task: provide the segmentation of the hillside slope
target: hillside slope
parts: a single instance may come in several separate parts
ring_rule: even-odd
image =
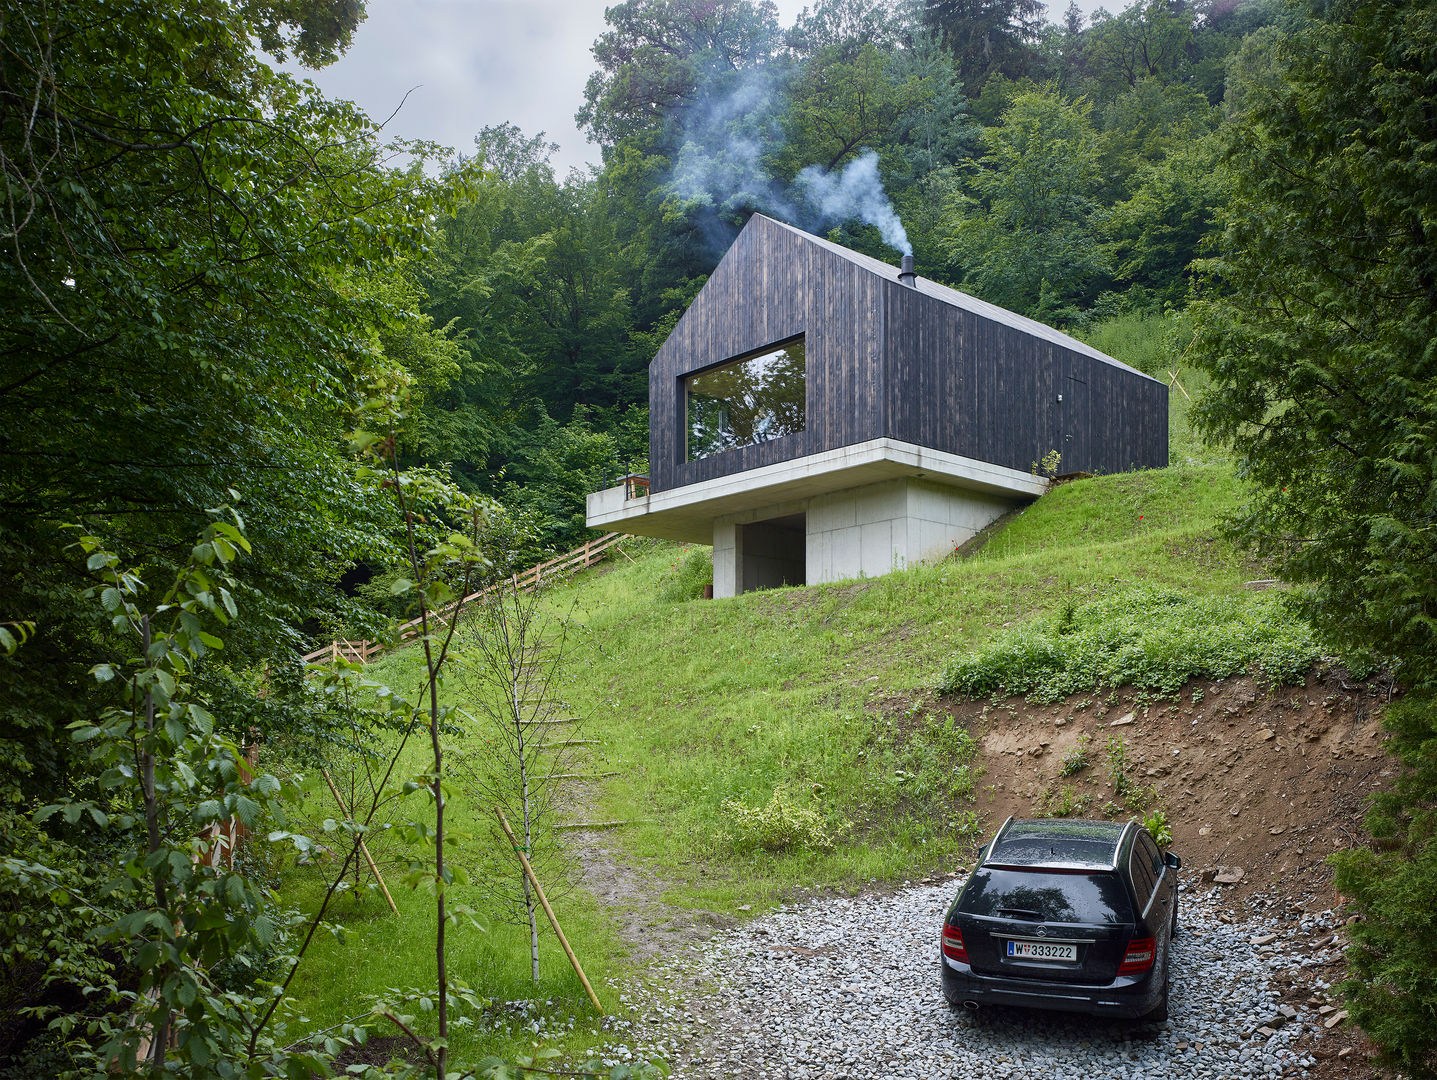
[[[945,661],[1002,633],[1136,584],[1153,584],[1186,596],[1250,598],[1248,582],[1263,575],[1217,534],[1217,516],[1237,504],[1237,481],[1223,465],[1092,478],[1059,487],[1007,523],[976,555],[877,579],[812,588],[775,590],[719,601],[663,599],[690,577],[688,562],[707,558],[707,550],[653,543],[577,581],[554,599],[582,627],[568,658],[565,693],[604,741],[605,766],[621,775],[584,798],[602,818],[635,821],[623,834],[622,849],[669,883],[676,903],[720,911],[775,900],[798,887],[846,887],[921,876],[962,857],[993,811],[1030,809],[1061,788],[1035,764],[1056,761],[1066,742],[1103,708],[1065,706],[1073,721],[1044,740],[1027,717],[1053,713],[1020,707],[1000,724],[1000,710],[940,698],[934,690]],[[1271,744],[1311,755],[1305,735],[1269,716],[1277,697],[1232,706],[1233,688],[1191,686],[1181,707],[1127,691],[1111,701],[1148,701],[1128,733],[1155,740],[1194,739],[1181,773],[1165,762],[1148,803],[1120,809],[1164,809],[1179,836],[1193,817],[1186,792],[1194,782],[1214,784],[1213,804],[1245,801],[1249,766],[1196,770],[1218,753],[1230,756],[1240,723],[1276,731]],[[835,842],[734,855],[734,803],[752,810],[770,805],[774,796],[820,815]],[[1332,693],[1315,685],[1288,698],[1319,701],[1306,731],[1330,728],[1362,706],[1359,743],[1369,749],[1374,700],[1367,689]],[[981,778],[942,730],[948,717],[981,744]],[[1001,748],[1041,746],[1045,757],[1025,758],[1025,774],[1006,775]],[[1224,703],[1194,708],[1193,689]],[[968,770],[968,787],[948,783],[959,768]]]

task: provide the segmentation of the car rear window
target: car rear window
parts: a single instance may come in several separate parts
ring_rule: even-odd
[[[1087,822],[1015,821],[1003,830],[988,856],[988,861],[1002,864],[1032,866],[1063,866],[1073,868],[1111,869],[1115,861],[1114,856],[1123,831],[1122,826],[1107,822]]]
[[[1113,872],[1080,872],[1033,869],[1027,870],[981,867],[974,872],[964,895],[960,911],[970,914],[997,917],[1032,918],[1040,921],[1103,924],[1130,922],[1132,918],[1130,904],[1119,876]]]

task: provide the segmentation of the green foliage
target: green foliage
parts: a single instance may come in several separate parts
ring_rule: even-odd
[[[951,716],[942,718],[924,715],[905,743],[894,754],[893,785],[900,805],[895,807],[910,816],[930,816],[941,821],[949,820],[955,805],[969,801],[973,798],[978,769],[975,763],[977,743],[966,729],[956,724]]]
[[[94,783],[88,792],[68,794],[34,813],[36,825],[53,820],[83,832],[107,856],[103,862],[77,859],[76,849],[33,839],[25,857],[4,860],[6,894],[48,893],[50,917],[28,925],[11,947],[23,971],[35,968],[34,946],[60,930],[75,937],[68,944],[52,941],[42,984],[64,977],[88,1002],[83,1008],[47,1001],[35,1006],[71,1062],[86,1072],[132,1074],[146,1067],[163,1069],[167,1058],[193,1077],[229,1076],[235,1063],[254,1076],[307,1076],[325,1071],[316,1054],[282,1052],[283,1025],[269,1025],[283,996],[243,980],[237,990],[218,981],[236,960],[245,965],[269,951],[286,920],[270,906],[257,882],[231,865],[227,837],[234,826],[256,831],[277,820],[283,787],[272,774],[249,775],[240,746],[221,732],[194,679],[195,670],[224,647],[216,632],[238,614],[229,567],[252,549],[236,515],[225,520],[217,515],[154,608],[146,612],[137,603],[146,586],[94,537],[84,536],[76,544],[99,583],[91,592],[128,654],[94,666],[92,677],[117,688],[117,703],[69,726]]]
[[[234,589],[248,616],[226,636],[231,670],[266,661],[287,667],[304,644],[303,622],[332,623],[352,607],[331,585],[349,561],[384,548],[367,486],[357,479],[342,447],[347,414],[390,369],[376,345],[406,299],[381,284],[402,256],[416,254],[442,191],[422,175],[385,170],[373,126],[361,113],[259,63],[251,49],[258,28],[234,5],[195,2],[165,7],[125,0],[67,2],[6,8],[0,102],[0,163],[9,197],[0,209],[10,241],[0,259],[0,510],[6,521],[0,556],[7,619],[33,623],[40,631],[0,671],[0,728],[6,797],[50,797],[76,781],[65,725],[115,701],[114,689],[86,679],[113,634],[80,597],[88,584],[68,554],[65,524],[79,522],[149,583],[172,580],[214,505],[244,501],[248,536],[264,556],[240,570]],[[282,27],[314,4],[273,5]],[[252,719],[267,730],[262,707]]]
[[[1109,256],[1097,229],[1099,162],[1089,103],[1067,103],[1052,86],[1018,93],[1003,114],[999,126],[984,130],[981,170],[971,185],[974,194],[954,201],[949,210],[953,257],[965,270],[965,279],[983,298],[1035,318],[1061,322],[1072,318],[1076,305],[1092,300],[1109,270]]]
[[[1143,825],[1156,843],[1161,847],[1167,847],[1171,845],[1173,837],[1167,814],[1161,810],[1154,810],[1143,817]]]
[[[1158,0],[1138,0],[1115,15],[1103,11],[1094,18],[1085,43],[1085,60],[1090,76],[1100,89],[1111,94],[1121,88],[1131,88],[1145,81],[1172,82],[1180,77],[1188,63],[1197,17],[1196,10],[1188,7],[1176,8]]]
[[[1437,168],[1424,148],[1437,144],[1409,103],[1426,98],[1437,85],[1431,42],[1437,38],[1437,10],[1425,3],[1406,7],[1393,19],[1366,4],[1294,5],[1295,31],[1275,43],[1258,91],[1246,96],[1226,139],[1231,198],[1218,255],[1206,265],[1214,287],[1199,308],[1194,356],[1215,381],[1198,412],[1207,433],[1231,445],[1254,485],[1252,502],[1236,525],[1287,581],[1310,583],[1308,613],[1336,642],[1353,646],[1380,643],[1401,677],[1423,685],[1437,669],[1437,583],[1429,571],[1437,557],[1437,535],[1430,527],[1437,476],[1437,307],[1430,286],[1433,246],[1422,225],[1437,211]]]
[[[1132,765],[1128,757],[1125,740],[1120,735],[1109,735],[1105,744],[1105,754],[1108,778],[1115,794],[1120,798],[1126,799],[1132,792],[1135,786],[1129,775]]]
[[[1093,798],[1089,793],[1079,794],[1072,784],[1065,784],[1057,791],[1045,790],[1039,803],[1041,813],[1045,816],[1061,818],[1085,813],[1092,804]]]
[[[705,588],[712,585],[713,579],[712,551],[702,547],[685,554],[685,549],[680,548],[676,554],[676,561],[672,568],[673,572],[665,576],[659,590],[659,598],[667,602],[680,602],[697,599],[703,596]]]
[[[606,486],[619,473],[620,447],[618,439],[609,431],[597,430],[580,407],[571,421],[561,426],[542,411],[530,426],[510,428],[502,437],[503,451],[509,459],[495,493],[513,516],[532,525],[536,540],[561,551],[582,543],[591,534],[585,523],[585,495]]]
[[[1089,766],[1088,751],[1092,736],[1082,735],[1076,745],[1064,757],[1061,762],[1060,775],[1069,776],[1076,774]]]
[[[828,172],[875,144],[890,139],[897,124],[923,124],[930,116],[933,127],[947,139],[961,132],[961,100],[949,94],[945,108],[934,109],[936,95],[952,86],[952,76],[940,68],[931,75],[899,60],[901,53],[881,50],[870,41],[854,47],[851,42],[842,41],[827,46],[811,57],[790,85],[785,121],[788,138],[777,156],[777,169],[789,176],[814,163]]]
[[[832,849],[834,838],[824,815],[811,807],[798,804],[777,788],[766,805],[754,809],[732,799],[722,802],[720,810],[726,822],[728,839],[740,851],[758,849],[771,852],[781,852],[796,848],[806,848],[819,851]]]
[[[1311,631],[1280,596],[1272,593],[1216,598],[1201,598],[1147,585],[1117,589],[1109,596],[1073,607],[1070,613],[1029,624],[998,635],[979,650],[954,656],[943,668],[941,692],[979,695],[1000,692],[1028,695],[1034,701],[1054,701],[1073,693],[1126,684],[1171,695],[1193,677],[1221,678],[1251,670],[1276,683],[1299,681],[1322,653]]]
[[[1114,246],[1116,276],[1122,281],[1149,290],[1157,302],[1175,305],[1185,302],[1193,280],[1190,267],[1213,228],[1213,220],[1227,190],[1218,162],[1217,147],[1213,139],[1192,138],[1179,141],[1159,163],[1144,166],[1130,196],[1113,207],[1105,222],[1107,235]]]
[[[1197,312],[1196,357],[1214,380],[1198,414],[1208,434],[1230,445],[1253,486],[1252,500],[1234,526],[1289,581],[1307,584],[1305,609],[1315,625],[1339,645],[1378,652],[1426,703],[1393,709],[1389,721],[1407,768],[1392,795],[1378,800],[1368,822],[1375,837],[1397,844],[1393,852],[1357,850],[1339,860],[1339,889],[1355,898],[1353,976],[1345,987],[1355,1016],[1390,1060],[1413,1077],[1437,1077],[1431,888],[1437,879],[1431,836],[1437,742],[1431,738],[1430,692],[1437,683],[1437,529],[1437,264],[1431,224],[1437,216],[1437,138],[1422,104],[1437,95],[1437,5],[1427,2],[1393,6],[1341,0],[1335,3],[1289,3],[1287,32],[1250,39],[1234,70],[1233,121],[1224,135],[1229,196],[1216,255],[1204,266],[1211,283]]]
[[[585,103],[578,113],[579,123],[607,145],[639,136],[673,123],[675,111],[694,107],[710,90],[708,80],[717,72],[730,72],[756,66],[774,54],[782,44],[774,7],[749,0],[717,5],[700,0],[625,0],[605,10],[609,27],[592,46],[597,69],[586,83]]]
[[[50,836],[27,817],[7,814],[0,821],[0,1010],[10,1019],[0,1030],[0,1076],[29,1076],[59,1073],[67,1064],[62,1035],[48,1030],[49,1022],[74,1005],[73,996],[83,987],[108,986],[114,978],[114,963],[96,943],[93,934],[121,913],[113,903],[96,904],[102,880],[82,848]],[[76,835],[83,837],[93,822],[77,819]]]
[[[1045,5],[1038,0],[931,0],[923,5],[924,20],[941,35],[957,61],[960,78],[970,94],[977,95],[989,79],[999,77],[1018,78],[1026,74],[1036,59],[1034,46],[1040,34]]]
[[[1437,1074],[1437,1034],[1431,1022],[1434,997],[1433,972],[1437,963],[1437,921],[1430,898],[1437,887],[1437,736],[1437,700],[1430,692],[1411,696],[1390,705],[1384,721],[1392,736],[1386,745],[1405,765],[1392,791],[1375,796],[1364,822],[1376,843],[1339,852],[1329,859],[1336,869],[1335,884],[1363,917],[1346,928],[1351,944],[1346,953],[1350,973],[1341,986],[1353,1017],[1383,1050],[1385,1058],[1415,1080],[1428,1080]]]

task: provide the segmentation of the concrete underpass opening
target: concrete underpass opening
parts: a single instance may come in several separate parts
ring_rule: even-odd
[[[806,584],[806,514],[800,513],[737,526],[738,592]]]

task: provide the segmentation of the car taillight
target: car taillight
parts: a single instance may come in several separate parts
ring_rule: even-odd
[[[1155,939],[1150,937],[1132,939],[1128,944],[1123,960],[1118,970],[1119,975],[1139,974],[1147,971],[1153,966],[1155,955]]]
[[[957,926],[945,925],[943,929],[942,942],[942,952],[945,957],[964,963],[968,963],[968,956],[961,931]]]

